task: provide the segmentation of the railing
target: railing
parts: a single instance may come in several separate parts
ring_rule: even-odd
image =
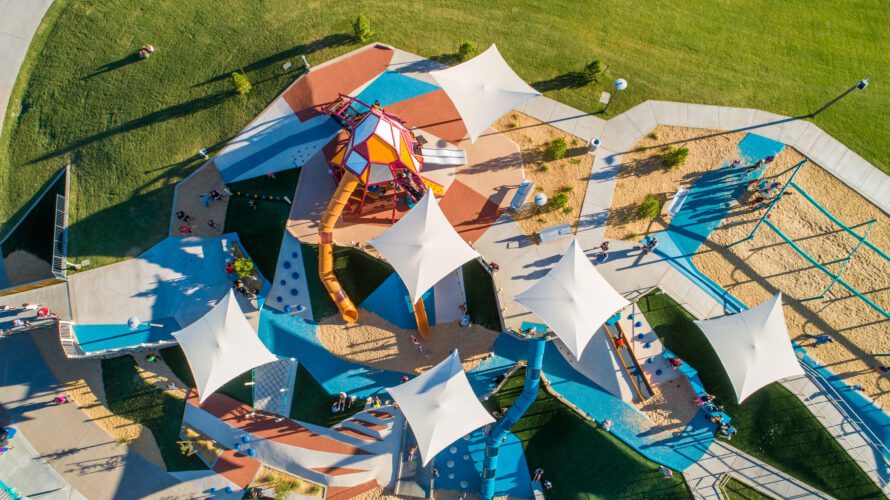
[[[876,455],[880,457],[878,465],[883,464],[883,470],[875,470],[879,487],[883,490],[890,486],[890,482],[884,479],[883,473],[890,470],[890,462],[885,455],[887,448],[862,419],[858,417],[852,407],[846,402],[838,391],[816,370],[806,363],[801,362],[806,374],[816,380],[816,385],[826,393],[826,397],[837,411],[857,429],[868,445],[876,451]],[[871,468],[868,463],[851,443],[841,433],[834,437],[839,441],[854,461],[858,462],[863,470],[867,470]],[[807,405],[811,412],[816,413],[825,421],[830,421],[818,405]]]
[[[67,234],[67,213],[66,196],[56,194],[56,201],[53,245],[52,268],[52,274],[59,279],[66,279]]]

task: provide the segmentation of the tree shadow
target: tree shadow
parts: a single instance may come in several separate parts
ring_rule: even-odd
[[[568,89],[575,89],[583,87],[593,82],[587,80],[582,72],[573,71],[559,75],[547,80],[542,80],[531,84],[532,87],[543,93],[549,91]]]
[[[242,70],[245,72],[252,72],[280,62],[302,55],[309,55],[322,49],[347,45],[353,42],[354,38],[352,35],[344,33],[334,33],[308,43],[296,45],[288,49],[276,53],[246,65],[241,66],[212,77],[209,79],[194,85],[193,87],[201,86],[213,83],[230,77],[231,73],[237,70]]]
[[[126,122],[117,126],[75,141],[65,146],[30,160],[26,164],[32,164],[66,154],[98,141],[123,133],[129,132],[144,127],[185,116],[217,106],[226,100],[237,94],[232,90],[227,90],[211,94],[165,108]]]
[[[430,56],[429,60],[448,66],[452,66],[457,64],[461,62],[461,58],[459,53],[446,53]]]
[[[138,53],[133,52],[117,60],[108,63],[102,66],[96,68],[93,72],[86,75],[81,78],[82,81],[87,80],[100,75],[123,67],[133,63],[139,61]]]

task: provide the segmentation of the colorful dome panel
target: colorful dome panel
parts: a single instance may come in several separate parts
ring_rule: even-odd
[[[416,174],[422,170],[422,157],[414,152],[415,136],[395,118],[378,109],[371,109],[357,125],[348,143],[335,153],[329,161],[333,165],[346,168],[357,176],[364,184],[377,184],[393,180],[393,170],[407,169]]]

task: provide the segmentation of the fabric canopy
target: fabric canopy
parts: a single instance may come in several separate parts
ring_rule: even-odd
[[[737,314],[719,317],[714,319],[695,322],[712,345],[729,377],[739,404],[763,386],[786,377],[804,374],[790,341],[782,308],[781,292],[771,299],[756,307]]]
[[[369,243],[381,253],[394,268],[406,286],[413,303],[443,278],[466,262],[480,255],[460,237],[445,217],[429,189],[422,199],[404,216],[394,225]]]
[[[260,340],[241,310],[233,291],[230,288],[228,294],[212,309],[200,319],[183,329],[173,334],[184,352],[196,383],[201,403],[223,385],[247,371],[277,359]]]
[[[494,44],[487,50],[473,59],[445,70],[431,72],[430,74],[446,93],[454,104],[466,126],[471,142],[475,142],[484,131],[506,113],[528,100],[541,94],[522,80],[507,63]]]
[[[495,421],[484,408],[473,391],[462,368],[458,352],[456,348],[448,358],[414,379],[398,386],[387,389],[407,419],[416,438],[421,459],[424,466],[441,451],[459,439],[479,428]]]
[[[606,320],[630,303],[621,295],[599,274],[581,249],[577,241],[573,241],[566,253],[556,265],[542,278],[526,291],[514,299],[542,319],[559,338],[564,342],[576,359],[580,359],[582,353],[593,336]]]

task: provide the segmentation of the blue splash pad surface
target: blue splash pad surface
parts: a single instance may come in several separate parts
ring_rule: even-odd
[[[386,71],[381,74],[359,93],[358,99],[370,105],[376,100],[384,107],[403,101],[414,98],[439,89],[437,86],[397,72]],[[367,111],[367,108],[356,103],[354,107],[360,112]]]
[[[180,330],[180,325],[172,318],[151,319],[151,323],[163,325],[163,327],[152,327],[145,324],[141,325],[136,329],[130,329],[127,324],[77,324],[73,326],[79,345],[86,354],[105,350],[132,347],[143,344],[174,340],[172,333]]]
[[[458,441],[438,454],[435,459],[435,467],[440,471],[440,477],[435,480],[437,489],[478,492],[481,486],[481,477],[485,446],[485,437],[480,429]],[[528,464],[527,464],[521,442],[513,433],[508,433],[505,442],[499,448],[497,476],[495,484],[495,497],[534,498]],[[449,477],[453,473],[453,478]]]
[[[408,291],[397,273],[393,273],[359,305],[361,307],[385,319],[391,323],[403,329],[416,329],[417,325],[413,312],[409,307],[411,302]],[[434,294],[434,288],[422,295],[430,325],[436,325]]]

